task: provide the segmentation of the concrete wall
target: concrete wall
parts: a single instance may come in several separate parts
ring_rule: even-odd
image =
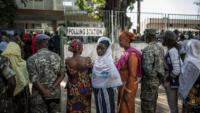
[[[84,44],[83,49],[82,57],[83,56],[91,57],[93,62],[97,57],[96,48],[96,44]],[[124,50],[120,47],[119,48],[119,44],[114,44],[113,47],[113,59],[118,59],[121,55]],[[139,50],[144,49],[142,48],[146,47],[147,44],[145,43],[132,43],[131,46],[137,48]],[[72,56],[72,54],[69,50],[68,52],[68,45],[65,45],[64,48],[64,54],[65,58]]]

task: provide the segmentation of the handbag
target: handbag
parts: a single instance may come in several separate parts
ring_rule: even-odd
[[[175,77],[170,77],[169,83],[170,81],[170,87],[173,88],[179,88],[179,75]]]

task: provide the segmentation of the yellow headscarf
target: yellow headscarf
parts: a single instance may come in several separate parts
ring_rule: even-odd
[[[16,73],[16,77],[15,75],[16,81],[16,87],[14,92],[14,96],[16,95],[24,89],[24,87],[28,85],[29,84],[29,80],[28,73],[26,65],[26,61],[22,59],[21,54],[21,50],[19,46],[19,45],[14,42],[10,42],[7,46],[7,47],[2,54],[4,56],[8,58],[9,58],[10,61],[13,69]]]

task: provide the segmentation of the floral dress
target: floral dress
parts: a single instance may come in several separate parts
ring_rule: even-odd
[[[67,113],[90,113],[91,111],[91,93],[92,95],[91,81],[89,73],[89,68],[85,66],[83,66],[78,70],[73,69],[68,66],[67,65],[68,80],[67,87],[66,85],[67,93]]]
[[[185,105],[186,104],[185,106],[186,108],[184,113],[199,113],[200,111],[200,75],[190,91],[188,97],[187,96],[186,101]]]

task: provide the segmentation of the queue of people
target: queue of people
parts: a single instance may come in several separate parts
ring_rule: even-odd
[[[94,95],[97,113],[113,113],[117,112],[122,113],[135,113],[135,99],[139,82],[139,78],[141,78],[141,109],[142,113],[156,113],[158,93],[159,86],[163,85],[166,91],[169,108],[169,113],[179,113],[180,111],[178,108],[178,98],[181,96],[183,100],[183,113],[199,113],[199,84],[198,80],[199,74],[198,64],[200,60],[198,59],[199,51],[198,46],[192,46],[191,50],[195,50],[196,53],[189,53],[186,48],[185,59],[191,54],[195,54],[197,58],[192,62],[196,62],[194,67],[196,70],[195,77],[190,81],[186,81],[194,75],[190,71],[188,67],[187,68],[188,71],[186,75],[181,71],[185,69],[184,65],[186,65],[188,61],[184,61],[179,52],[180,48],[177,42],[177,36],[174,32],[170,31],[164,32],[163,39],[163,46],[167,46],[167,51],[165,52],[163,47],[157,43],[156,38],[156,31],[152,29],[147,29],[145,35],[145,39],[148,46],[143,49],[142,52],[130,46],[131,41],[135,39],[134,34],[126,31],[121,33],[119,37],[119,44],[125,51],[116,64],[116,68],[113,64],[113,60],[111,55],[110,40],[105,37],[100,38],[97,44],[97,51],[98,57],[95,61],[93,66],[92,73],[91,81]],[[82,110],[79,109],[79,112],[85,112],[83,108],[87,108],[78,99],[73,105],[80,105]],[[81,77],[74,78],[74,75],[68,75],[70,80],[79,80]],[[117,90],[118,96],[117,106],[116,107],[114,101],[116,101],[115,95]],[[77,44],[69,44],[72,45],[68,48],[78,47]],[[71,109],[72,111],[67,110],[72,113],[78,112],[77,110]],[[191,39],[196,43],[200,43],[197,39]],[[80,70],[72,71],[70,72],[76,72],[81,71],[81,67]],[[181,94],[187,92],[185,97]],[[114,74],[116,79],[117,80],[113,81]],[[74,42],[81,42],[76,40],[71,41]],[[178,82],[183,78],[182,83]],[[90,68],[91,69],[92,65],[90,61]],[[67,105],[67,108],[70,108],[70,105]],[[71,99],[70,95],[67,97]],[[187,44],[190,43],[190,39]],[[78,59],[76,62],[80,62]],[[91,77],[86,77],[89,79]],[[89,106],[91,107],[90,102]],[[185,78],[185,76],[189,78]]]
[[[164,86],[166,92],[170,113],[179,113],[178,104],[178,98],[182,96],[183,104],[183,113],[199,113],[200,109],[200,41],[195,39],[189,39],[181,48],[177,41],[178,35],[171,31],[167,31],[163,33],[163,46],[166,46],[166,50],[156,41],[156,31],[152,29],[146,29],[144,36],[147,46],[141,50],[131,47],[131,43],[135,40],[136,36],[133,33],[126,31],[121,32],[119,36],[119,45],[125,50],[117,62],[114,62],[112,55],[112,44],[110,39],[106,37],[99,38],[96,47],[97,57],[93,63],[90,57],[82,57],[83,43],[77,39],[73,39],[69,44],[68,50],[74,54],[70,57],[67,57],[64,62],[63,62],[58,54],[49,50],[50,36],[43,34],[35,34],[33,43],[35,52],[32,56],[28,57],[27,62],[22,58],[22,54],[20,46],[18,42],[19,40],[17,36],[9,42],[0,42],[0,48],[1,52],[0,59],[0,82],[0,113],[60,113],[60,104],[61,94],[60,83],[67,74],[68,80],[65,88],[67,91],[67,100],[66,105],[67,113],[91,113],[91,105],[92,93],[94,94],[96,109],[96,113],[135,113],[135,100],[138,89],[138,85],[141,84],[141,92],[140,96],[141,102],[141,113],[156,113],[159,86]],[[183,48],[184,50],[184,57],[181,56],[180,51]]]

